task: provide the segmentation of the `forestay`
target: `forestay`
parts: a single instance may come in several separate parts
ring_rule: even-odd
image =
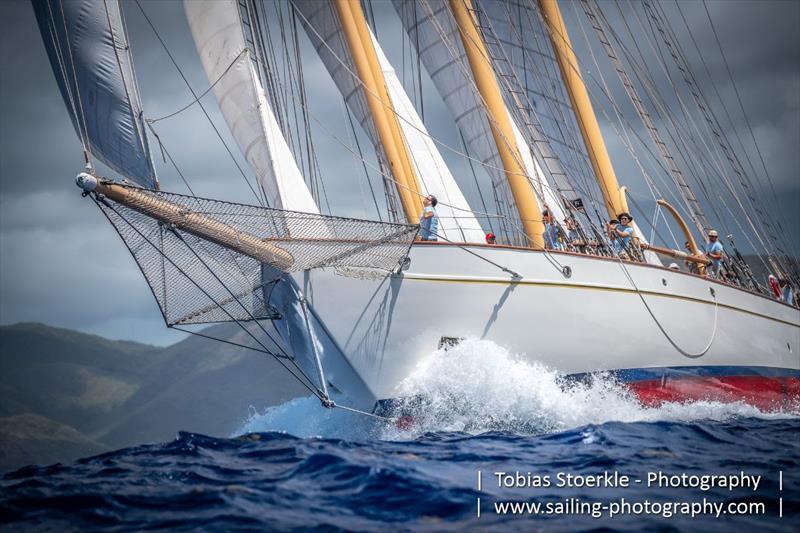
[[[247,47],[237,0],[186,0],[184,4],[186,14],[202,64],[230,131],[248,162],[256,174],[271,207],[318,214],[319,210],[306,184],[276,119],[272,108],[254,68],[253,51]]]
[[[96,158],[128,179],[145,187],[155,187],[157,180],[144,127],[142,108],[135,77],[130,49],[119,0],[33,0],[33,7],[54,73],[74,126],[83,144],[88,159]]]

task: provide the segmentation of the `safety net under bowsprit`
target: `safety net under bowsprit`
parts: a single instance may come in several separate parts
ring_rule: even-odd
[[[367,278],[383,277],[397,268],[407,256],[419,228],[415,226],[296,212],[156,191],[123,185],[134,199],[123,204],[105,197],[95,197],[96,202],[123,240],[146,278],[168,325],[219,322],[265,318],[270,315],[263,288],[276,281],[275,275],[317,268],[334,268],[339,275]],[[150,217],[146,204],[168,205],[174,215],[165,221]],[[196,235],[192,223],[226,233],[228,239]],[[270,267],[261,271],[265,262]]]

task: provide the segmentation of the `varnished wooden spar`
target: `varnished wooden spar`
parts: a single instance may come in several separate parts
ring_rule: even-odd
[[[136,189],[126,187],[106,181],[98,180],[94,191],[118,203],[154,219],[174,226],[198,237],[246,255],[261,262],[270,264],[282,270],[286,270],[294,264],[294,259],[290,253],[272,244],[224,223],[195,212],[186,207]]]
[[[658,254],[689,261],[704,266],[711,264],[711,261],[704,256],[691,255],[681,251],[655,246],[656,245],[642,243],[641,248],[645,250],[649,250]]]

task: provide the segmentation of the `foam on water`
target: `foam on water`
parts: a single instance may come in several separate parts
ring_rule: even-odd
[[[299,437],[317,436],[353,439],[372,437],[394,440],[414,438],[424,433],[454,431],[476,434],[488,431],[504,431],[525,434],[554,432],[613,421],[628,422],[668,421],[673,422],[689,422],[699,420],[723,421],[740,417],[776,418],[799,416],[797,412],[765,412],[744,403],[695,402],[687,403],[667,403],[657,407],[643,406],[627,388],[609,375],[598,375],[587,382],[568,382],[558,373],[540,364],[530,362],[491,341],[468,339],[447,350],[438,350],[420,364],[401,385],[398,397],[414,398],[400,403],[396,413],[412,415],[416,423],[408,430],[400,430],[348,412],[323,410],[315,398],[296,399],[253,416],[245,423],[240,432],[283,431]]]

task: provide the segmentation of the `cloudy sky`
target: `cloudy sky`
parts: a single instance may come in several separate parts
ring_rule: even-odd
[[[45,53],[31,6],[27,0],[0,1],[0,324],[35,321],[116,337],[166,345],[182,337],[166,328],[144,280],[111,227],[89,200],[82,199],[72,180],[82,166],[82,153]],[[777,193],[779,214],[797,246],[800,227],[800,80],[800,1],[712,1],[707,4]],[[253,203],[252,196],[197,105],[176,118],[158,123],[158,132],[199,195]],[[191,102],[190,94],[133,2],[124,4],[146,116],[161,117]],[[334,213],[371,217],[360,166],[329,138],[315,138],[327,175],[337,176],[337,186],[328,188]],[[197,93],[209,87],[193,46],[180,2],[171,0],[145,0],[141,1]],[[680,3],[724,100],[735,105],[735,96],[700,2]],[[340,100],[322,65],[305,49],[307,81],[316,91],[312,110],[320,120],[347,139]],[[388,3],[374,2],[379,37],[398,71],[404,49],[399,21]],[[458,144],[454,128],[428,79],[423,79],[427,126],[434,136]],[[156,162],[164,189],[183,192],[174,171],[163,163],[156,149]],[[619,142],[608,140],[621,179],[634,168]],[[210,94],[203,101],[234,149]],[[733,113],[733,128],[744,137],[749,135],[740,112]],[[574,34],[581,30],[573,24],[574,10],[565,2],[562,7]],[[456,176],[469,172],[463,161],[449,161]],[[674,2],[666,2],[663,8],[680,25]]]

